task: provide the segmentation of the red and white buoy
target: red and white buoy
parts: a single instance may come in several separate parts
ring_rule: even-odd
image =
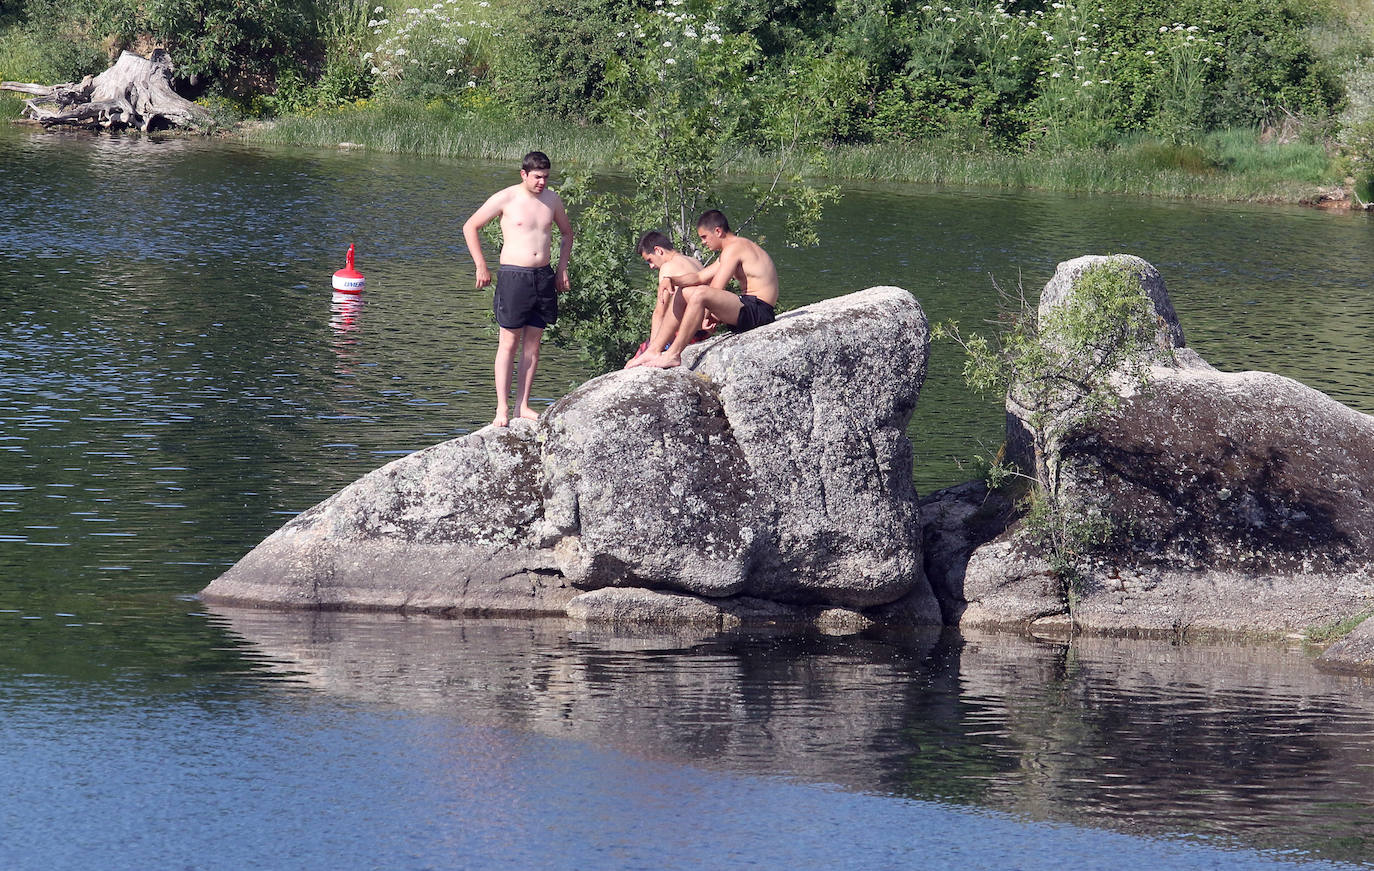
[[[334,272],[332,288],[339,293],[355,294],[359,293],[364,289],[365,281],[364,276],[354,268],[354,246],[350,244],[346,256],[346,268]]]

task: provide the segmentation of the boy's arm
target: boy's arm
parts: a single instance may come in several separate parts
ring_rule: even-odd
[[[738,270],[741,260],[740,254],[737,246],[727,246],[725,250],[721,251],[718,258],[707,270],[702,273],[704,277],[706,271],[710,271],[709,283],[712,288],[721,290],[725,289]]]
[[[476,287],[480,289],[488,285],[492,279],[481,248],[480,230],[492,220],[500,216],[503,204],[500,192],[490,197],[464,224],[463,229],[465,241],[476,268]]]
[[[561,198],[556,197],[556,206],[554,212],[554,220],[560,231],[560,251],[556,275],[556,287],[565,292],[570,290],[570,278],[568,272],[568,268],[574,235],[566,209]]]
[[[674,287],[688,287],[706,284],[711,284],[720,264],[720,260],[718,260],[696,272],[686,272],[669,277]]]

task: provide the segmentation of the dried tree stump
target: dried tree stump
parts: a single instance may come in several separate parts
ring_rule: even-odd
[[[166,51],[158,48],[148,59],[126,50],[109,69],[97,76],[87,76],[80,82],[54,85],[8,82],[0,82],[0,89],[33,94],[25,103],[24,115],[48,127],[56,125],[111,129],[136,128],[143,131],[173,127],[197,129],[209,123],[209,115],[204,109],[176,94],[171,85],[173,65]]]

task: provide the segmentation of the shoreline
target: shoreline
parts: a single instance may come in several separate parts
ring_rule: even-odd
[[[1209,133],[1199,145],[1174,145],[1142,138],[1124,140],[1109,148],[1022,152],[970,151],[942,142],[839,144],[825,147],[826,172],[807,174],[808,181],[832,183],[894,183],[1000,190],[1015,190],[1276,205],[1298,205],[1330,211],[1374,211],[1374,191],[1360,192],[1350,178],[1338,178],[1322,144],[1261,142],[1256,131],[1232,130]],[[373,100],[273,119],[244,119],[213,132],[213,136],[252,144],[289,145],[464,159],[512,161],[534,147],[562,154],[561,164],[571,170],[596,173],[624,170],[612,156],[619,144],[610,128],[558,120],[520,119],[439,103]],[[745,154],[730,177],[742,180],[768,172],[767,155]],[[31,124],[14,113],[4,113],[12,123]]]
[[[998,189],[1301,206],[1354,211],[1370,208],[1348,179],[1337,178],[1323,147],[1318,144],[1261,142],[1256,131],[1233,130],[1211,133],[1198,145],[1173,145],[1150,139],[1125,140],[1110,148],[1015,153],[961,150],[947,143],[918,142],[827,146],[825,173],[808,174],[808,180],[832,183],[890,182]],[[613,158],[618,142],[608,127],[503,117],[441,104],[365,101],[337,109],[240,123],[221,135],[251,143],[359,149],[465,159],[516,160],[532,147],[559,152],[562,165],[575,171],[614,172],[624,168]],[[766,155],[744,155],[732,176],[743,179],[766,171]]]

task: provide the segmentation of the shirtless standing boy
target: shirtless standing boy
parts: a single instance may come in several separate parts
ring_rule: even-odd
[[[651,356],[667,347],[677,334],[686,303],[683,293],[674,289],[670,277],[694,273],[702,269],[702,264],[697,260],[676,250],[668,236],[658,231],[649,231],[642,236],[637,246],[638,253],[649,267],[660,272],[656,306],[652,315],[650,336],[639,352],[626,364],[626,368],[644,365]]]
[[[508,398],[516,353],[520,354],[517,415],[535,421],[539,414],[528,405],[530,390],[538,362],[543,329],[557,321],[557,293],[571,289],[567,268],[574,235],[562,199],[547,186],[551,165],[549,158],[540,151],[532,151],[523,158],[520,183],[506,188],[491,196],[463,225],[464,237],[476,267],[476,287],[481,290],[492,281],[481,247],[480,229],[499,216],[503,239],[493,305],[500,332],[494,367],[497,408],[492,424],[501,428],[508,425],[510,417]],[[557,226],[561,234],[560,253],[556,270],[550,266],[553,225]]]
[[[646,360],[645,365],[667,368],[681,365],[681,354],[707,311],[718,321],[744,331],[773,322],[779,291],[776,269],[769,255],[757,244],[732,232],[724,214],[717,210],[710,210],[701,215],[697,223],[698,234],[705,247],[719,255],[714,262],[700,271],[668,277],[673,286],[682,288],[686,303],[676,338],[667,350]],[[736,295],[725,288],[731,279],[736,279],[742,294]]]

